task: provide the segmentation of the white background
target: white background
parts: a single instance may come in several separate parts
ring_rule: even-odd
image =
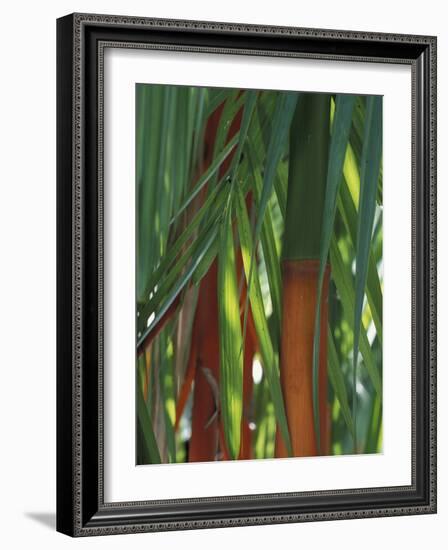
[[[438,516],[408,517],[321,523],[115,537],[74,541],[54,532],[55,488],[55,104],[55,17],[76,11],[287,25],[439,35],[439,213],[439,282],[448,279],[446,255],[448,220],[442,209],[448,205],[447,187],[448,169],[445,151],[448,147],[446,131],[448,86],[447,71],[448,38],[443,3],[434,0],[398,2],[382,0],[367,4],[355,1],[300,3],[277,0],[266,5],[250,0],[227,0],[223,2],[166,0],[162,2],[98,0],[72,2],[61,0],[56,3],[17,2],[3,7],[1,40],[2,72],[1,100],[0,231],[2,258],[0,306],[1,310],[0,457],[1,541],[4,548],[65,548],[72,545],[97,548],[175,548],[239,548],[248,545],[266,549],[280,544],[309,547],[386,548],[399,541],[402,548],[443,547],[448,517],[448,431],[446,427],[448,404],[442,397],[448,389],[446,321],[443,317],[448,305],[446,284],[439,284],[439,510]]]

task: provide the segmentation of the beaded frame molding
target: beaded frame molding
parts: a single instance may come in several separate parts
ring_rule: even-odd
[[[57,318],[57,531],[73,536],[81,536],[341,519],[436,513],[436,37],[206,22],[153,19],[107,15],[73,14],[57,20]],[[412,70],[412,447],[412,482],[409,486],[186,499],[155,501],[135,502],[108,503],[104,501],[103,480],[103,82],[103,54],[106,47],[155,49],[211,53],[407,64]]]

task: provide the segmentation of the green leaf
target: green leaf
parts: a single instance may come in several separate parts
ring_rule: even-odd
[[[265,145],[263,135],[268,139],[264,126],[270,126],[271,118],[266,119],[263,125],[260,121],[258,109],[256,109],[253,118],[253,122],[250,130],[248,143],[253,159],[257,159],[256,166],[263,166],[266,154]],[[286,207],[286,201],[288,182],[288,162],[279,162],[274,182],[274,189],[283,218],[285,217]],[[264,93],[262,93],[258,105],[263,102]],[[271,103],[275,106],[275,100]],[[298,92],[297,96],[299,99],[300,95]]]
[[[382,98],[378,96],[369,96],[367,100],[364,142],[361,160],[361,182],[357,237],[356,260],[354,327],[353,385],[353,416],[356,424],[356,384],[358,355],[361,320],[366,282],[371,241],[376,202],[376,197],[382,154]]]
[[[198,285],[204,276],[206,275],[219,251],[219,239],[215,239],[210,247],[204,256],[194,272],[192,277],[192,281],[194,285]]]
[[[180,278],[177,279],[173,287],[167,293],[163,292],[160,293],[163,298],[161,300],[162,305],[158,309],[149,327],[147,327],[137,339],[137,348],[141,346],[141,345],[149,334],[160,321],[163,316],[174,302],[177,297],[190,280],[194,272],[208,251],[217,235],[217,228],[215,224],[210,230],[203,241],[200,241],[201,246],[197,249],[193,258],[190,264]],[[151,312],[151,307],[148,308]]]
[[[280,341],[282,307],[281,298],[281,283],[280,260],[275,241],[273,225],[271,214],[271,209],[266,208],[261,233],[261,240],[265,261],[270,293],[272,304],[272,314],[274,319],[275,327],[276,341]],[[259,168],[260,163],[259,158],[251,143],[248,149],[249,153],[251,169],[254,181],[254,190],[257,203],[259,203],[263,185],[262,178]]]
[[[158,448],[156,439],[153,431],[152,422],[149,411],[144,400],[142,390],[139,384],[137,384],[137,416],[143,433],[143,437],[146,449],[152,464],[160,464],[161,462],[160,454]]]
[[[136,94],[137,98],[137,207],[137,296],[139,303],[146,300],[150,290],[150,280],[155,268],[164,256],[170,236],[176,232],[176,224],[171,223],[172,213],[177,211],[190,183],[191,171],[196,163],[195,156],[198,152],[194,148],[194,137],[203,133],[204,120],[200,112],[200,98],[204,96],[194,87],[185,87],[154,85],[138,85]]]
[[[292,456],[292,450],[279,376],[278,361],[274,351],[265,314],[256,262],[251,260],[251,253],[253,247],[250,224],[244,197],[241,191],[238,187],[236,193],[236,207],[238,230],[246,279],[248,281],[252,268],[253,276],[252,284],[248,289],[248,293],[263,364],[263,368],[267,378],[277,420],[282,437],[289,455]]]
[[[153,226],[154,214],[156,206],[156,189],[158,165],[158,159],[160,144],[160,129],[162,121],[163,103],[162,87],[158,86],[148,86],[138,85],[137,90],[137,135],[141,136],[138,142],[137,157],[137,195],[138,199],[137,222],[138,233],[137,244],[137,296],[141,297],[145,291],[148,277],[156,260],[157,247],[156,242],[159,237]]]
[[[202,206],[197,212],[192,220],[186,226],[182,232],[173,243],[169,246],[165,255],[156,269],[151,276],[149,287],[152,290],[155,286],[160,284],[160,281],[165,279],[170,268],[175,261],[176,263],[174,269],[178,270],[179,265],[177,262],[180,253],[187,258],[192,256],[196,242],[190,242],[196,231],[206,215],[208,215],[208,222],[202,226],[201,230],[196,237],[195,241],[199,240],[209,226],[213,223],[217,221],[222,213],[222,208],[225,203],[226,193],[222,186],[216,186],[210,193]],[[145,303],[142,301],[139,309],[140,315],[144,317],[148,312],[147,299]]]
[[[371,398],[371,411],[368,430],[364,449],[364,453],[375,453],[380,451],[381,445],[381,436],[382,416],[382,412],[381,401],[376,394],[372,400]]]
[[[237,133],[214,159],[206,171],[202,174],[194,187],[177,211],[175,216],[171,221],[172,224],[191,203],[214,175],[215,175],[222,164],[232,151],[239,140],[239,133]],[[219,180],[222,181],[225,179],[226,175]]]
[[[352,331],[354,326],[354,310],[355,298],[353,278],[349,268],[344,263],[335,238],[333,236],[330,249],[330,256],[332,272],[332,276],[342,303],[347,320]],[[364,326],[361,322],[360,327],[360,335],[359,346],[367,372],[380,399],[381,399],[382,389],[381,376],[376,362],[373,356]]]
[[[338,357],[330,327],[329,326],[328,335],[328,349],[329,353],[328,362],[328,372],[330,381],[340,405],[342,414],[353,439],[354,437],[354,425],[350,410],[344,378],[340,367]]]
[[[254,263],[253,258],[256,256],[255,251],[258,244],[268,202],[271,195],[278,164],[284,151],[285,143],[287,137],[298,99],[298,93],[284,93],[279,96],[273,118],[269,144],[267,150],[266,160],[263,181],[263,186],[258,204],[257,215],[253,239],[253,243],[254,248],[248,251],[251,259],[247,283],[248,291],[246,299],[244,322],[244,332],[246,327],[248,303],[251,291],[252,279],[252,275]]]
[[[194,171],[199,164],[201,158],[202,160],[204,152],[203,148],[205,129],[207,121],[207,117],[205,115],[205,111],[207,100],[207,88],[201,88],[197,90],[198,94],[197,101],[197,108],[195,114],[193,133],[193,138],[191,162],[189,176],[189,181],[191,181],[194,175]]]
[[[322,289],[324,274],[327,262],[336,211],[336,203],[342,176],[342,172],[351,124],[352,116],[355,100],[355,96],[343,94],[336,96],[335,114],[333,122],[328,164],[326,187],[321,236],[316,308],[313,348],[313,404],[314,426],[319,450],[320,448],[319,394],[319,356]]]
[[[232,171],[231,180],[234,181],[237,169],[239,165],[242,152],[246,139],[253,112],[256,104],[257,96],[257,91],[250,90],[245,92],[245,100],[242,119],[240,129],[237,149],[233,159],[232,160]]]
[[[241,433],[241,424],[243,409],[243,359],[242,348],[243,344],[239,308],[239,299],[236,272],[236,266],[232,224],[232,211],[231,202],[227,206],[223,221],[221,225],[219,240],[218,269],[219,338],[220,342],[220,389],[221,411],[225,437],[231,460],[239,456]]]
[[[228,138],[228,134],[233,121],[238,112],[244,104],[246,94],[240,94],[238,90],[232,90],[229,94],[225,102],[220,118],[216,133],[214,147],[214,157],[216,157],[219,151],[221,151],[224,147]],[[213,184],[217,178],[217,174],[215,173],[212,183]]]
[[[369,257],[366,290],[369,305],[372,315],[378,337],[380,343],[382,343],[382,291],[375,260],[372,250],[369,250]],[[347,184],[344,178],[341,186],[338,201],[338,208],[354,247],[356,246],[357,238],[357,211]]]
[[[266,208],[271,192],[279,161],[284,150],[285,143],[298,98],[298,93],[284,93],[279,97],[273,119],[270,139],[267,151],[263,182],[263,186],[258,207],[258,212],[254,235],[254,244],[258,242]]]
[[[165,273],[163,277],[159,280],[155,289],[149,300],[140,311],[140,315],[145,319],[157,310],[177,281],[185,273],[185,269],[189,262],[199,254],[206,248],[210,233],[217,221],[213,220],[209,220],[204,226],[204,230],[191,244],[187,249],[177,260],[172,269]]]
[[[172,325],[161,331],[159,338],[159,382],[160,394],[163,406],[165,430],[169,460],[172,464],[176,462],[176,456],[175,433],[174,427],[176,410],[174,372],[174,351],[172,339],[170,335],[172,331]]]
[[[276,422],[274,409],[273,405],[267,384],[267,379],[264,375],[260,382],[254,386],[254,418],[256,427],[253,439],[253,446],[254,458],[258,459],[269,458],[274,458],[275,450],[275,440]]]
[[[232,91],[231,89],[210,89],[209,92],[210,97],[205,111],[205,117],[206,119],[217,109],[219,105],[226,101]]]
[[[357,165],[360,164],[362,152],[362,147],[365,130],[366,110],[366,105],[367,101],[365,97],[359,95],[355,110],[351,135],[350,138],[350,142]],[[377,203],[381,205],[382,203],[382,173],[383,169],[381,165],[380,169],[377,193]]]

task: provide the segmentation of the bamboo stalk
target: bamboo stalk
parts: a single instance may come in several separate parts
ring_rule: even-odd
[[[327,447],[329,423],[327,413],[327,343],[329,266],[326,267],[322,292],[320,332],[320,354],[318,378],[319,390],[319,423],[321,438],[318,443],[315,431],[313,405],[313,349],[322,223],[327,171],[329,145],[330,96],[323,94],[304,94],[297,105],[290,131],[290,153],[288,183],[288,192],[283,245],[282,273],[283,287],[283,310],[280,361],[280,371],[287,418],[294,456],[312,456],[325,451]],[[278,435],[276,441],[276,456],[283,457],[288,456],[283,442]]]
[[[312,374],[314,328],[316,309],[319,262],[315,260],[287,261],[282,264],[283,290],[283,327],[281,341],[281,379],[286,411],[294,456],[313,456],[318,454],[317,444],[313,421]],[[323,299],[321,303],[319,381],[320,431],[323,451],[327,449],[329,427],[327,411],[327,337],[328,315],[328,291],[330,270],[328,265],[325,272],[323,287]],[[286,449],[281,438],[277,436],[276,457],[288,457]]]

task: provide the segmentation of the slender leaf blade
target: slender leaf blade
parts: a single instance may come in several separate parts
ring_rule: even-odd
[[[331,243],[330,252],[330,256],[332,271],[332,277],[335,283],[347,320],[352,331],[354,327],[354,313],[355,295],[352,275],[349,269],[344,263],[335,238],[333,238]],[[364,360],[364,364],[377,394],[381,399],[382,387],[381,376],[377,365],[374,359],[364,326],[361,322],[360,327],[360,336],[359,347]]]
[[[137,391],[137,416],[141,426],[144,438],[144,442],[152,464],[161,464],[161,459],[153,429],[149,411],[144,400],[142,390],[139,384],[137,384],[136,393]]]
[[[342,414],[352,437],[354,439],[354,425],[349,405],[346,387],[343,375],[340,366],[334,340],[330,330],[328,332],[328,352],[329,350],[328,372],[330,381],[340,405]]]
[[[376,330],[380,343],[382,343],[382,291],[374,256],[371,249],[369,253],[368,269],[366,287],[366,291],[369,305]],[[340,190],[338,201],[338,208],[349,235],[354,247],[356,246],[357,238],[357,213],[355,205],[344,177]]]
[[[230,154],[238,142],[239,138],[239,133],[237,133],[224,147],[220,153],[218,153],[210,165],[201,176],[192,190],[185,199],[182,204],[177,210],[175,216],[171,221],[172,224],[198,195],[204,187],[218,171],[225,160]],[[225,178],[221,178],[221,180]]]
[[[324,210],[322,226],[316,308],[313,349],[313,405],[314,425],[318,447],[320,449],[319,389],[319,357],[322,290],[323,281],[330,245],[336,211],[336,203],[342,176],[342,172],[349,135],[355,101],[355,96],[343,94],[337,94],[329,155]]]
[[[382,98],[378,96],[368,96],[367,101],[364,140],[361,162],[361,182],[356,251],[356,267],[355,290],[353,377],[353,416],[356,424],[356,384],[358,356],[361,320],[368,267],[368,263],[376,203],[376,196],[382,156]]]
[[[242,349],[243,343],[239,307],[239,299],[236,272],[236,266],[231,211],[231,202],[227,207],[220,229],[218,260],[218,294],[219,316],[220,364],[220,399],[225,438],[231,459],[236,459],[239,455],[241,436],[241,422],[243,410],[243,358]]]
[[[240,129],[238,136],[238,144],[236,152],[232,161],[232,171],[231,180],[234,181],[238,166],[239,166],[241,156],[248,132],[249,127],[256,104],[257,96],[257,92],[249,89],[246,93],[242,119]]]
[[[150,333],[151,333],[174,302],[179,294],[186,286],[190,280],[193,274],[213,243],[213,242],[217,236],[217,228],[215,225],[209,233],[187,268],[181,276],[163,299],[162,304],[158,310],[150,324],[142,333],[138,338],[137,343],[137,347],[138,349]]]
[[[265,314],[256,262],[250,257],[253,247],[250,224],[244,197],[241,190],[237,187],[236,198],[236,207],[238,230],[246,279],[249,280],[251,268],[253,277],[252,285],[248,289],[248,293],[263,364],[263,368],[267,378],[277,420],[282,437],[289,455],[293,455],[282,393],[277,360],[273,347]]]

